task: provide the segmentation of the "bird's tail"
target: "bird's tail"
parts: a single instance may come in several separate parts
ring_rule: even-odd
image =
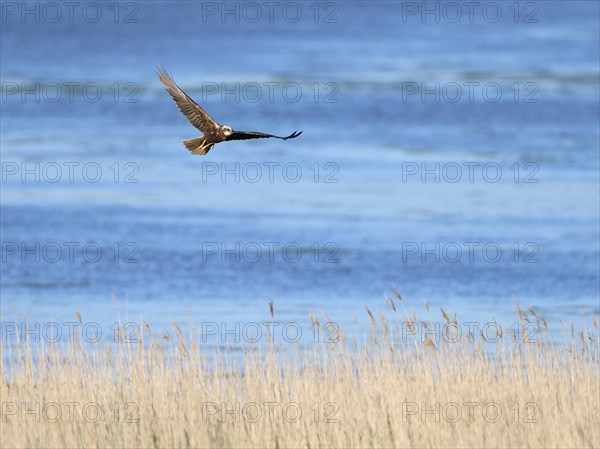
[[[211,150],[215,143],[208,142],[204,136],[199,138],[184,140],[183,141],[184,146],[193,154],[198,155],[205,155]]]

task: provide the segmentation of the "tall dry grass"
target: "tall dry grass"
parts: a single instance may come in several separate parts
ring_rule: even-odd
[[[121,330],[119,343],[90,344],[80,339],[56,343],[21,341],[2,344],[0,361],[1,425],[1,446],[6,448],[59,447],[171,448],[180,447],[341,447],[347,448],[436,447],[599,447],[599,419],[598,324],[594,317],[578,329],[567,327],[558,338],[550,338],[544,321],[533,309],[517,311],[520,328],[498,330],[497,334],[465,332],[459,340],[435,333],[435,323],[418,318],[415,312],[401,312],[396,301],[386,296],[386,310],[365,310],[372,329],[359,337],[341,333],[337,343],[316,343],[307,348],[280,342],[245,345],[238,351],[203,345],[194,330],[184,332],[175,323],[170,331],[153,334],[149,325],[136,343],[125,343],[125,330]],[[458,323],[456,316],[441,310],[440,324],[450,330]],[[527,323],[538,325],[537,342],[527,336]],[[320,327],[330,318],[312,319]]]

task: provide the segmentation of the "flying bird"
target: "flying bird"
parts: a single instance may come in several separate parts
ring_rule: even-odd
[[[298,137],[302,132],[295,132],[286,137],[284,137],[258,132],[251,132],[235,131],[229,126],[221,125],[215,121],[193,100],[182,90],[178,87],[174,81],[163,67],[157,69],[157,74],[160,80],[166,87],[167,91],[176,103],[181,112],[195,128],[201,131],[204,135],[198,138],[183,140],[183,144],[192,154],[201,155],[207,154],[216,144],[224,141],[266,138],[276,138],[284,140],[292,139]]]

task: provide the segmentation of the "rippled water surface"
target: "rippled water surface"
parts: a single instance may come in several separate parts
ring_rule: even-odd
[[[72,318],[76,307],[87,320],[111,321],[120,313],[158,323],[186,320],[190,311],[197,320],[258,320],[268,317],[268,302],[273,299],[279,319],[306,321],[309,312],[325,310],[333,320],[368,323],[363,304],[385,307],[382,295],[396,285],[408,304],[420,307],[422,301],[456,310],[465,318],[510,318],[516,302],[537,306],[548,318],[577,318],[581,308],[598,314],[599,286],[599,3],[541,1],[531,23],[516,21],[508,3],[501,3],[503,17],[495,24],[479,15],[455,22],[403,15],[402,2],[331,2],[315,22],[313,3],[299,3],[303,15],[296,23],[280,14],[251,23],[246,16],[207,16],[200,2],[135,2],[134,23],[116,22],[108,9],[97,23],[79,19],[52,23],[4,16],[1,32],[2,121],[2,312],[5,318],[26,314],[32,319]],[[244,141],[220,144],[205,157],[190,156],[179,141],[196,136],[157,80],[153,69],[164,62],[178,84],[221,122],[237,128],[282,134],[304,130],[296,140]],[[89,92],[75,86],[70,99],[65,83],[92,84]],[[54,102],[53,83],[62,87],[62,95]]]

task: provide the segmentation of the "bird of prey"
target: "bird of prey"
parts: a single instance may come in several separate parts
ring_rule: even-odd
[[[201,131],[204,135],[198,138],[183,140],[183,144],[192,154],[199,155],[205,155],[212,149],[215,144],[225,141],[254,139],[263,138],[276,138],[284,140],[292,139],[298,137],[302,132],[295,132],[288,136],[284,137],[258,132],[251,132],[235,131],[229,126],[225,126],[221,125],[215,121],[195,102],[182,90],[178,87],[174,81],[163,67],[157,69],[157,74],[160,80],[166,87],[166,89],[176,103],[180,111],[194,127]]]

